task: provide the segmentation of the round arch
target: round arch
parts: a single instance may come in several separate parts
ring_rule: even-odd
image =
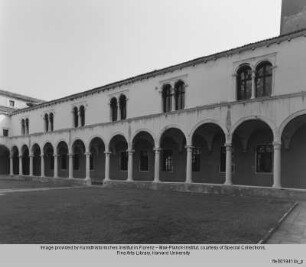
[[[187,143],[188,138],[182,126],[181,126],[177,124],[170,124],[172,125],[168,125],[163,128],[162,128],[157,137],[156,142],[156,146],[159,147],[160,147],[161,143],[161,139],[164,133],[169,130],[171,129],[175,129],[181,131],[184,136],[186,140]]]
[[[154,133],[150,129],[146,128],[142,128],[140,129],[139,129],[132,134],[131,140],[132,144],[134,140],[137,135],[142,132],[146,133],[151,136],[154,142],[154,147],[156,143],[156,137]]]
[[[294,113],[284,119],[280,125],[278,129],[278,134],[280,138],[283,134],[284,130],[289,123],[296,118],[300,116],[306,115],[306,108],[305,110],[301,110]]]
[[[258,116],[256,115],[254,116],[250,116],[244,117],[240,119],[231,127],[231,131],[229,136],[230,140],[228,141],[232,141],[232,139],[233,135],[238,128],[244,123],[248,121],[260,121],[266,124],[270,129],[272,132],[274,141],[277,137],[277,128],[275,124],[270,120],[262,116]]]
[[[105,147],[106,145],[105,138],[100,135],[94,135],[90,136],[90,137],[85,144],[86,150],[89,151],[90,151],[90,146],[93,140],[96,139],[100,139],[104,145]]]
[[[212,119],[206,119],[199,122],[195,125],[194,125],[192,129],[189,133],[188,138],[189,136],[190,141],[192,141],[192,138],[197,129],[202,126],[206,124],[213,124],[217,126],[221,129],[225,136],[229,135],[228,134],[228,132],[225,126],[220,123],[219,121]]]

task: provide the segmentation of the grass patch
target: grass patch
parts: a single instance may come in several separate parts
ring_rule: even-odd
[[[119,243],[155,243],[190,243],[194,244],[203,243],[257,243],[291,206],[292,202],[278,199],[239,197],[172,192],[153,191],[130,189],[93,188],[84,188],[80,189],[55,190],[39,192],[11,193],[0,196],[0,243],[27,244],[46,243]]]

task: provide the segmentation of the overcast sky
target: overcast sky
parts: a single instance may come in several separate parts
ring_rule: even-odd
[[[0,89],[7,90],[47,100],[54,99],[93,88],[136,75],[249,43],[279,35],[281,6],[281,0],[0,0]]]

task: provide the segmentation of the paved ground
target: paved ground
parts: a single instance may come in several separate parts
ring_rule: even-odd
[[[300,201],[297,206],[283,222],[277,230],[276,230],[266,244],[306,244],[306,201]]]

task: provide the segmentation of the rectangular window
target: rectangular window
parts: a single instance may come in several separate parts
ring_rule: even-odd
[[[3,136],[8,137],[9,133],[9,130],[7,129],[3,129]]]
[[[94,157],[92,152],[90,155],[90,170],[94,170]]]
[[[273,163],[273,146],[271,145],[258,145],[256,149],[256,172],[259,173],[272,173]]]
[[[66,170],[67,168],[67,156],[65,155],[61,155],[60,158],[60,165],[62,170]]]
[[[122,151],[120,154],[120,170],[123,171],[127,171],[128,169],[128,152],[126,151]]]
[[[224,146],[222,146],[220,152],[220,161],[219,170],[221,173],[225,173],[226,171],[226,147]],[[232,147],[232,172],[233,174],[235,170],[234,155],[234,150]]]
[[[11,107],[15,107],[15,101],[11,100],[9,100],[9,106]]]
[[[140,164],[139,162],[140,167],[140,171],[148,171],[149,169],[149,164],[148,151],[140,151]]]
[[[163,155],[162,159],[162,163],[163,171],[168,172],[173,172],[173,159],[172,150],[163,150],[162,156]]]
[[[194,149],[193,147],[192,154],[192,171],[195,172],[199,172],[200,170],[200,149],[199,147],[195,147]]]
[[[73,165],[74,169],[75,170],[79,170],[80,159],[80,155],[79,154],[75,154],[74,157]]]

